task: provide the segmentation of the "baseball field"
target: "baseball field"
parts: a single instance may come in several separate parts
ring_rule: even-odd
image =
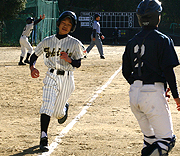
[[[121,59],[125,48],[124,46],[111,46],[103,45],[106,60],[100,59],[96,46],[94,47],[86,59],[82,59],[82,66],[75,70],[74,74],[76,87],[68,102],[70,103],[68,120],[62,125],[58,124],[57,119],[52,118],[49,127],[48,134],[50,149],[49,153],[41,153],[39,149],[40,130],[39,119],[39,110],[42,103],[42,92],[43,82],[47,68],[44,64],[42,55],[38,60],[35,67],[40,70],[40,77],[36,79],[31,78],[30,73],[29,66],[17,66],[21,52],[19,47],[0,47],[0,121],[0,156],[33,156],[40,155],[63,156],[140,156],[140,152],[142,147],[143,136],[136,120],[130,109],[128,92],[130,86],[122,76],[121,67],[122,63]],[[176,109],[176,105],[171,95],[169,104],[172,114],[174,132],[177,138],[176,144],[169,156],[180,156],[180,113]],[[175,69],[179,90],[180,92],[180,65]],[[180,47],[176,46],[175,48],[180,59]]]

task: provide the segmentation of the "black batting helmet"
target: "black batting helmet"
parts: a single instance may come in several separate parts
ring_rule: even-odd
[[[98,13],[94,14],[94,19],[95,21],[97,17],[101,17],[102,16]]]
[[[31,22],[35,20],[34,19],[33,17],[28,17],[26,20],[27,25],[28,24],[29,24],[33,23]]]
[[[140,2],[136,10],[136,14],[138,18],[138,21],[140,26],[154,26],[158,25],[160,20],[159,19],[160,14],[162,11],[162,9],[161,2],[160,2],[157,0],[142,0],[144,1]]]
[[[57,27],[59,27],[61,21],[67,17],[69,17],[71,19],[72,25],[71,32],[70,30],[71,33],[75,31],[77,23],[77,18],[75,13],[71,11],[64,11],[59,17],[56,23]]]

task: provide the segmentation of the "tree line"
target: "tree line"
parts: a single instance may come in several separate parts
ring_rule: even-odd
[[[74,11],[79,10],[85,11],[110,12],[135,12],[138,5],[141,1],[142,0],[91,0],[58,0],[58,4],[60,12],[60,13],[66,10],[70,10]],[[2,36],[2,34],[4,21],[7,20],[16,19],[16,18],[21,11],[25,10],[25,5],[29,0],[1,0],[0,11],[0,32]],[[180,12],[179,6],[180,0],[161,0],[163,9],[162,14],[162,20],[160,25],[164,28],[168,28],[169,29],[171,23],[176,23],[176,28],[180,28],[180,20],[179,16]],[[48,0],[51,1],[57,1],[55,0]],[[41,0],[44,1],[49,1],[47,0]]]
[[[65,10],[72,10],[75,8],[80,8],[89,11],[109,12],[135,12],[138,4],[142,1],[140,0],[111,0],[113,1],[107,0],[62,0],[58,0],[58,5],[61,12]],[[25,5],[27,2],[27,0],[1,0],[0,11],[0,21],[8,20],[10,19],[14,19],[17,17],[18,13],[25,9]],[[179,17],[180,11],[179,6],[180,0],[160,0],[162,3],[163,9],[162,16],[164,21],[170,23],[180,23],[180,19]],[[46,0],[45,0],[43,1],[48,1]],[[54,1],[52,0],[51,0],[49,1]]]

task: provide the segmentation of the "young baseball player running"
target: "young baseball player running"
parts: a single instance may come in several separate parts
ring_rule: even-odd
[[[94,16],[93,31],[91,35],[91,42],[87,49],[86,50],[88,54],[90,51],[94,46],[95,45],[97,46],[100,56],[101,59],[105,59],[103,51],[102,43],[101,39],[103,40],[105,38],[102,34],[100,30],[100,23],[99,23],[101,15],[99,14],[95,14]]]
[[[174,99],[177,105],[177,110],[180,111],[180,100],[176,83],[176,78],[174,73],[173,68],[179,65],[178,57],[175,51],[172,39],[168,37],[164,34],[158,31],[158,25],[160,21],[160,14],[162,10],[161,3],[157,0],[143,0],[138,6],[136,12],[140,26],[142,27],[142,30],[137,34],[127,43],[125,51],[123,55],[123,64],[122,71],[123,75],[130,85],[130,89],[129,93],[131,109],[135,116],[144,135],[144,141],[143,148],[141,152],[142,156],[168,156],[168,154],[175,145],[175,141],[176,139],[173,133],[173,129],[171,115],[166,98],[165,93],[166,87],[168,83]]]
[[[84,47],[80,41],[73,37],[68,34],[70,31],[71,33],[75,30],[77,23],[77,18],[74,12],[68,11],[64,11],[59,17],[57,21],[57,27],[59,28],[59,32],[55,35],[45,38],[42,42],[38,44],[35,50],[30,59],[30,65],[31,75],[33,79],[39,77],[39,71],[35,67],[35,63],[38,57],[43,53],[44,58],[44,62],[48,69],[45,79],[43,81],[44,85],[43,90],[43,103],[40,109],[41,119],[41,126],[40,149],[43,151],[48,151],[48,141],[47,132],[49,123],[52,116],[58,119],[59,125],[65,122],[67,118],[68,109],[69,105],[67,101],[71,94],[75,89],[73,72],[75,68],[79,68],[81,65],[81,58],[83,58],[83,52],[85,51]]]
[[[34,29],[34,25],[38,24],[41,20],[45,18],[45,16],[43,13],[43,18],[40,14],[40,18],[37,20],[35,22],[33,17],[28,17],[26,20],[26,25],[23,30],[22,34],[19,41],[21,46],[21,51],[20,60],[18,64],[19,65],[27,65],[24,63],[28,63],[29,65],[29,60],[28,60],[33,50],[33,48],[30,43],[29,44],[28,38],[31,34],[32,30]],[[23,62],[22,62],[24,57],[26,53],[26,49],[28,50],[26,58],[23,64]]]

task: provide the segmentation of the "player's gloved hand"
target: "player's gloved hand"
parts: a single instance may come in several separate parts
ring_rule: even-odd
[[[65,60],[67,62],[71,63],[73,61],[71,59],[66,52],[61,52],[60,58]]]
[[[97,39],[94,38],[91,40],[95,41]]]
[[[180,111],[180,98],[176,98],[174,99],[177,105],[177,110]]]
[[[31,73],[31,77],[34,78],[38,78],[39,76],[39,71],[37,69],[32,66],[30,67]]]

